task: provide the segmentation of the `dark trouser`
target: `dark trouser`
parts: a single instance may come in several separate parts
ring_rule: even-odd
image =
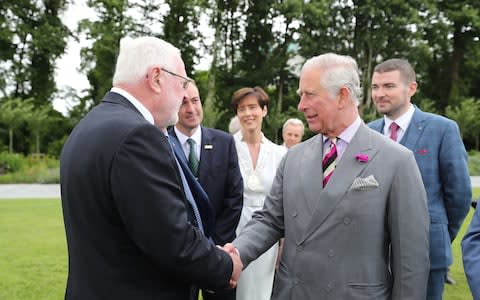
[[[445,277],[447,273],[447,269],[440,269],[438,270],[430,270],[427,291],[427,300],[441,300],[442,298],[444,288],[445,278]]]
[[[213,293],[206,291],[202,291],[202,295],[204,300],[235,300],[236,296],[236,290],[234,289],[230,289],[226,290],[216,291]]]

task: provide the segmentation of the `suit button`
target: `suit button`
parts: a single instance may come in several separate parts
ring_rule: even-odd
[[[297,248],[297,252],[301,252],[303,250],[303,246],[302,245],[298,245]]]
[[[300,283],[300,279],[299,278],[295,278],[294,280],[294,284],[297,285],[301,284]]]
[[[297,217],[298,213],[299,212],[295,211],[292,213],[292,217],[295,217],[293,218]]]
[[[351,223],[351,219],[349,217],[345,217],[343,221],[345,225],[349,225]]]
[[[329,250],[328,252],[328,256],[331,258],[333,258],[335,256],[335,252],[333,250]]]

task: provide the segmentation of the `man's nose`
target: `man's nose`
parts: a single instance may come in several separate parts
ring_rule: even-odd
[[[306,110],[305,109],[305,105],[304,96],[300,96],[300,100],[297,107],[297,110],[302,111]]]

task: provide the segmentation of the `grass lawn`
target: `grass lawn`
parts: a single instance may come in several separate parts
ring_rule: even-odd
[[[65,288],[67,261],[66,243],[60,201],[56,200],[0,200],[0,299],[10,300],[63,299]]]
[[[67,272],[67,257],[65,236],[60,201],[56,199],[46,200],[29,200],[0,200],[0,300],[50,300],[63,299]],[[454,263],[451,268],[451,276],[457,281],[457,285],[446,285],[444,300],[461,300],[472,299],[463,270],[460,242],[472,217],[473,209],[469,214],[453,245]],[[480,188],[475,188],[473,197],[480,198]]]

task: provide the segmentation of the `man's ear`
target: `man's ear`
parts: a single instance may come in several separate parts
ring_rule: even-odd
[[[414,81],[412,82],[408,85],[408,96],[411,97],[416,93],[417,87],[417,83]]]
[[[147,84],[152,90],[159,91],[161,90],[163,83],[162,77],[161,74],[162,72],[160,67],[156,66],[151,68],[147,71],[147,76],[146,81],[147,79]]]
[[[268,111],[268,109],[266,105],[265,105],[263,109],[262,110],[262,116],[265,117],[267,115]]]
[[[346,87],[344,86],[342,87],[341,87],[338,93],[339,101],[339,108],[341,108],[345,107],[348,102],[346,101],[352,101],[350,98],[351,91]]]

